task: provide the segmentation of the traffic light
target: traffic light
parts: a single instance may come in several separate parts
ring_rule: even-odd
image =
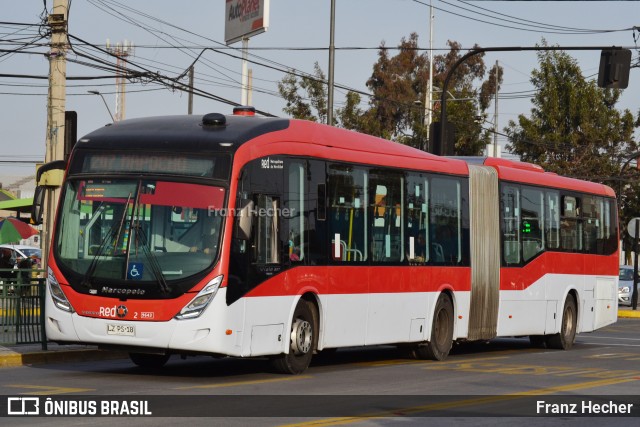
[[[628,85],[631,59],[631,53],[630,49],[613,48],[607,49],[601,51],[600,65],[598,79],[598,86],[604,88],[626,89]]]
[[[455,126],[449,122],[446,123],[446,134],[444,143],[442,142],[441,129],[441,121],[431,123],[430,128],[430,141],[429,152],[436,155],[445,156],[450,156],[454,155],[455,143]]]
[[[78,120],[76,111],[65,111],[65,129],[64,140],[65,148],[64,146],[65,155],[64,159],[68,160],[71,152],[77,140],[77,122]]]

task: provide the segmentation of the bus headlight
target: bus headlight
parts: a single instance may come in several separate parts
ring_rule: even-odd
[[[49,266],[48,271],[48,278],[47,280],[53,302],[56,307],[62,310],[73,313],[74,310],[60,286],[51,268]]]
[[[199,317],[215,296],[223,279],[222,274],[213,279],[185,306],[175,318],[179,320],[191,319]]]

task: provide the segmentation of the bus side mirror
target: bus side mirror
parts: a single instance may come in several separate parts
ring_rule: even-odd
[[[43,220],[44,202],[44,196],[46,192],[46,187],[40,185],[36,187],[33,199],[33,202],[31,210],[31,223],[34,225],[38,225],[42,224]]]
[[[62,185],[64,174],[67,164],[65,160],[56,160],[47,163],[39,167],[36,172],[36,182],[37,186],[35,190],[31,212],[31,223],[35,225],[39,225],[43,223],[44,201],[47,189],[56,188]]]
[[[238,218],[237,235],[238,238],[244,240],[251,240],[252,231],[254,207],[255,205],[253,201],[245,199],[241,201],[241,207]]]

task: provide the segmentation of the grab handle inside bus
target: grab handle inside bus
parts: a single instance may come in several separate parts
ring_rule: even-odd
[[[246,240],[250,240],[251,238],[254,213],[254,204],[253,200],[248,199],[244,199],[240,201],[240,206],[241,206],[237,223],[237,235],[239,239]]]

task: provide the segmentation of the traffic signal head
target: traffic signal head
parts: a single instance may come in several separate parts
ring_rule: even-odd
[[[628,85],[631,59],[631,53],[630,49],[613,48],[601,50],[601,55],[598,79],[598,86],[604,88],[626,89]]]

